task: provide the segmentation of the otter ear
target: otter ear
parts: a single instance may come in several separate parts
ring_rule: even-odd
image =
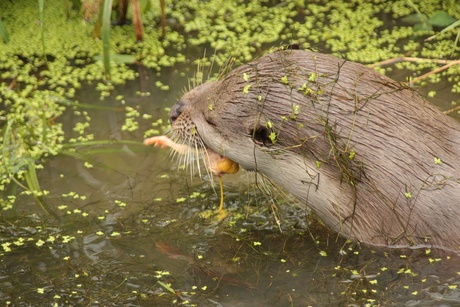
[[[273,137],[274,135],[271,130],[267,127],[266,126],[258,125],[257,127],[253,127],[250,131],[250,136],[254,143],[260,146],[269,147],[273,146],[276,141],[277,140]]]

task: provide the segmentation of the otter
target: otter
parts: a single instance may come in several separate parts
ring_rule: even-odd
[[[460,217],[460,124],[438,110],[409,87],[399,83],[363,65],[328,55],[302,50],[278,50],[240,67],[214,81],[202,84],[184,95],[171,109],[170,118],[173,133],[179,142],[194,148],[213,151],[234,161],[247,171],[256,171],[268,177],[296,197],[301,205],[311,209],[329,227],[341,235],[367,244],[397,248],[417,248],[437,249],[458,252],[460,247],[460,228],[457,224]]]

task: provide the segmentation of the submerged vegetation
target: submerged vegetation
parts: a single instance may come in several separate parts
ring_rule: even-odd
[[[170,205],[157,196],[147,196],[166,212],[167,221],[146,209],[114,226],[120,210],[126,210],[126,199],[115,198],[113,211],[91,209],[90,193],[71,190],[59,195],[58,202],[49,202],[50,192],[43,188],[38,176],[59,155],[81,160],[85,169],[116,171],[88,153],[128,150],[113,147],[115,143],[142,147],[139,122],[152,122],[144,136],[160,134],[167,128],[165,112],[154,115],[141,112],[142,106],[136,98],[128,99],[116,90],[135,79],[147,80],[162,91],[167,91],[175,80],[188,77],[187,72],[197,64],[228,69],[228,63],[246,63],[272,47],[291,43],[373,66],[382,73],[405,69],[408,81],[417,86],[425,86],[447,79],[450,93],[460,93],[460,74],[458,37],[460,32],[460,10],[455,0],[387,1],[290,1],[253,0],[165,1],[149,0],[131,1],[139,4],[143,30],[142,41],[137,41],[139,34],[133,25],[114,22],[118,15],[112,11],[112,24],[98,36],[104,1],[21,0],[0,2],[0,213],[5,220],[0,221],[1,241],[0,256],[20,257],[26,247],[31,256],[38,250],[42,260],[51,249],[55,267],[69,267],[67,274],[25,282],[33,287],[17,299],[22,306],[41,298],[56,305],[108,303],[119,294],[120,305],[127,301],[142,305],[173,303],[193,306],[193,294],[200,291],[211,296],[204,285],[190,293],[175,291],[169,283],[175,280],[160,268],[143,261],[140,249],[130,265],[139,271],[126,277],[122,264],[114,270],[109,261],[84,267],[83,258],[70,258],[85,240],[116,241],[129,251],[129,242],[140,232],[142,237],[157,231],[170,236],[184,225],[174,225],[178,216],[168,212],[174,205],[183,206],[185,202],[196,206],[209,199],[210,190],[184,192]],[[298,260],[294,253],[267,248],[256,240],[258,231],[275,228],[286,233],[273,236],[281,246],[289,240],[286,232],[302,228],[300,219],[282,215],[276,209],[248,209],[256,196],[248,195],[246,207],[237,200],[231,202],[235,215],[227,226],[228,239],[244,242],[240,256],[256,267],[261,259],[288,259],[290,267],[300,271],[288,273],[290,279],[301,275],[300,263],[305,264],[309,259]],[[385,300],[381,292],[385,287],[375,285],[375,276],[366,273],[366,264],[362,268],[338,266],[323,274],[344,280],[340,301],[362,305]],[[116,137],[109,137],[98,130],[91,116],[94,111],[123,113],[124,120],[116,129]],[[50,215],[32,216],[29,224],[11,214],[20,199],[33,199]],[[325,250],[331,247],[322,241],[313,248],[299,248],[303,254],[341,264]],[[401,264],[394,262],[393,273],[407,276],[405,290],[415,299],[417,282],[408,270],[399,272]],[[189,262],[203,271],[200,261],[176,252],[165,243],[155,243],[162,252]],[[48,227],[47,217],[59,218],[63,216],[73,217],[78,230],[71,230],[69,226]],[[149,91],[138,91],[133,95],[151,104],[158,103]],[[146,287],[137,288],[129,286],[141,280],[159,285],[163,292]],[[89,85],[98,91],[98,98],[88,101],[81,97]],[[253,237],[241,223],[250,213],[254,216],[246,224],[256,225]],[[20,276],[21,259],[18,267],[13,266],[3,275]],[[207,251],[198,244],[194,248],[196,258]],[[89,258],[107,259],[103,249],[98,255],[88,253]],[[147,67],[157,79],[148,80],[143,73]],[[205,227],[195,226],[189,231],[203,235]],[[70,123],[65,121],[66,113],[72,113],[77,120]],[[160,77],[172,73],[176,78],[168,83]],[[82,288],[94,287],[101,292],[87,294]],[[156,277],[142,272],[145,268],[156,271]],[[253,289],[248,284],[227,281],[245,288]],[[110,1],[106,1],[105,17],[109,16]],[[155,184],[168,180],[168,174],[164,174]],[[450,101],[455,112],[460,100]],[[197,73],[191,83],[205,78]],[[2,301],[13,301],[14,291]],[[432,290],[447,293],[454,288]],[[240,263],[234,254],[229,262]],[[295,236],[294,241],[303,246],[303,241]],[[311,301],[309,297],[301,297],[301,302]],[[91,227],[103,223],[97,231]],[[251,251],[262,257],[249,256]],[[127,19],[134,15],[130,8]],[[280,268],[288,270],[283,261]],[[83,269],[71,268],[81,264]],[[215,72],[209,67],[210,77]]]

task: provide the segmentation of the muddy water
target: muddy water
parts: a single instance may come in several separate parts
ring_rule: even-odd
[[[69,130],[82,120],[84,110],[91,118],[91,126],[87,132],[95,134],[95,140],[132,140],[139,144],[96,145],[77,148],[77,153],[89,157],[92,168],[85,167],[85,161],[69,155],[59,155],[46,162],[39,176],[42,188],[50,191],[47,200],[58,216],[57,220],[46,216],[30,197],[22,197],[14,211],[3,216],[0,222],[2,242],[12,242],[12,251],[3,253],[0,271],[0,302],[16,306],[274,306],[406,305],[411,306],[433,306],[441,301],[444,306],[460,305],[460,294],[456,288],[460,267],[455,259],[395,251],[379,251],[345,242],[307,217],[307,213],[295,206],[295,201],[283,201],[287,197],[266,196],[257,190],[253,176],[242,171],[238,175],[225,176],[226,208],[233,214],[224,222],[200,219],[200,212],[214,209],[220,200],[213,181],[206,175],[191,174],[169,158],[169,151],[142,146],[143,132],[151,128],[151,123],[160,118],[166,122],[168,114],[165,108],[173,105],[187,86],[187,76],[179,76],[178,67],[159,76],[142,68],[138,80],[117,88],[112,97],[100,102],[97,92],[89,86],[79,92],[78,100],[83,103],[116,108],[112,110],[82,109],[70,110],[58,120]],[[150,119],[138,118],[140,128],[134,132],[121,131],[126,113],[116,109],[125,106],[137,107],[140,113],[152,115]],[[446,110],[453,99],[448,93],[443,98],[440,83],[436,100]],[[159,80],[171,87],[169,91],[161,91],[153,84]],[[124,103],[113,98],[124,94]],[[135,92],[151,92],[147,98]]]

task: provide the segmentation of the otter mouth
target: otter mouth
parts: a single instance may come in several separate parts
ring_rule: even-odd
[[[169,147],[179,154],[184,155],[193,153],[197,153],[202,154],[205,162],[206,168],[214,175],[220,177],[226,174],[233,174],[239,171],[239,164],[228,158],[222,155],[208,147],[203,150],[199,150],[188,145],[176,143],[165,135],[161,135],[145,139],[144,142],[145,145],[150,145],[159,146],[162,148]]]
[[[205,162],[209,170],[216,176],[222,176],[226,174],[233,174],[239,171],[239,164],[232,160],[226,157],[207,147],[206,146],[206,151],[204,155]]]

